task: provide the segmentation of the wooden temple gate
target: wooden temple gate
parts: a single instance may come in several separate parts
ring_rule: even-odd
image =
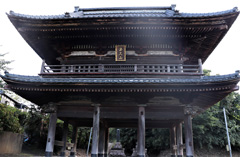
[[[8,14],[9,19],[21,35],[43,60],[42,67],[39,76],[27,76],[11,74],[7,72],[1,76],[7,84],[7,88],[40,106],[44,112],[51,113],[46,150],[46,156],[53,156],[53,151],[57,117],[64,121],[62,156],[65,156],[67,127],[71,123],[74,127],[71,155],[75,157],[76,149],[76,138],[77,128],[82,126],[93,127],[93,136],[91,156],[107,156],[108,138],[108,127],[133,127],[138,128],[138,143],[137,156],[145,157],[145,128],[169,128],[171,137],[171,143],[172,156],[183,156],[183,149],[186,148],[186,156],[194,156],[192,124],[192,118],[216,103],[233,91],[238,90],[239,72],[227,75],[211,76],[203,76],[202,65],[227,32],[239,14],[237,8],[221,12],[205,14],[180,13],[173,5],[169,7],[131,8],[114,8],[80,9],[76,7],[74,12],[56,16],[35,16],[19,14],[12,11]],[[184,122],[184,129],[185,139],[182,138],[182,126]]]

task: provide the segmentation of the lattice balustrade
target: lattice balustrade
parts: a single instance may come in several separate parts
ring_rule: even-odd
[[[181,73],[198,74],[202,74],[201,66],[199,65],[193,65],[173,64],[87,64],[67,65],[49,65],[43,64],[41,72],[41,74],[47,74],[51,73],[58,74],[106,74],[125,74],[123,73],[132,74],[177,74]]]

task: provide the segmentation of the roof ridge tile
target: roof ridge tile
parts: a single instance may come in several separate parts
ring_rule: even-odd
[[[207,76],[203,76],[202,78],[186,79],[179,79],[173,78],[175,79],[159,78],[44,78],[40,76],[31,76],[21,75],[11,74],[7,72],[6,72],[4,76],[0,75],[3,79],[9,80],[13,80],[23,82],[28,82],[47,83],[133,83],[156,83],[160,84],[173,83],[191,83],[210,82],[219,82],[231,80],[236,79],[240,80],[239,72],[236,72],[232,74],[225,75]]]
[[[77,12],[70,13],[68,17],[65,16],[65,14],[55,15],[31,15],[16,13],[14,11],[10,11],[8,15],[7,13],[8,16],[13,16],[31,19],[66,19],[85,18],[100,18],[125,17],[174,17],[178,18],[187,17],[198,17],[217,16],[231,13],[238,12],[238,8],[236,7],[233,8],[228,10],[215,12],[203,13],[180,13],[176,10],[171,10],[167,9],[164,11],[160,10],[154,10],[159,12],[155,12],[152,10],[148,12],[146,10],[148,9],[142,10],[140,10],[136,12],[125,11],[125,12],[120,13],[119,10],[115,11],[92,11],[90,12],[96,12],[91,14],[89,13],[87,14],[83,12],[83,14],[81,11]]]

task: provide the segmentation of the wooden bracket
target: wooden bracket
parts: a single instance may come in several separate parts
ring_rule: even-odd
[[[57,111],[57,105],[53,103],[48,103],[50,104],[43,105],[41,108],[41,112],[44,113],[56,113]]]

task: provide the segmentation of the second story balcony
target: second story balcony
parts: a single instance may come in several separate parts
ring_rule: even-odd
[[[203,75],[201,59],[199,63],[195,65],[173,64],[85,64],[63,65],[47,65],[43,62],[41,70],[40,75],[44,77],[91,77],[89,78],[98,77],[112,77],[110,78],[119,77],[146,77],[163,77],[179,78],[183,77],[186,78],[200,77]]]

